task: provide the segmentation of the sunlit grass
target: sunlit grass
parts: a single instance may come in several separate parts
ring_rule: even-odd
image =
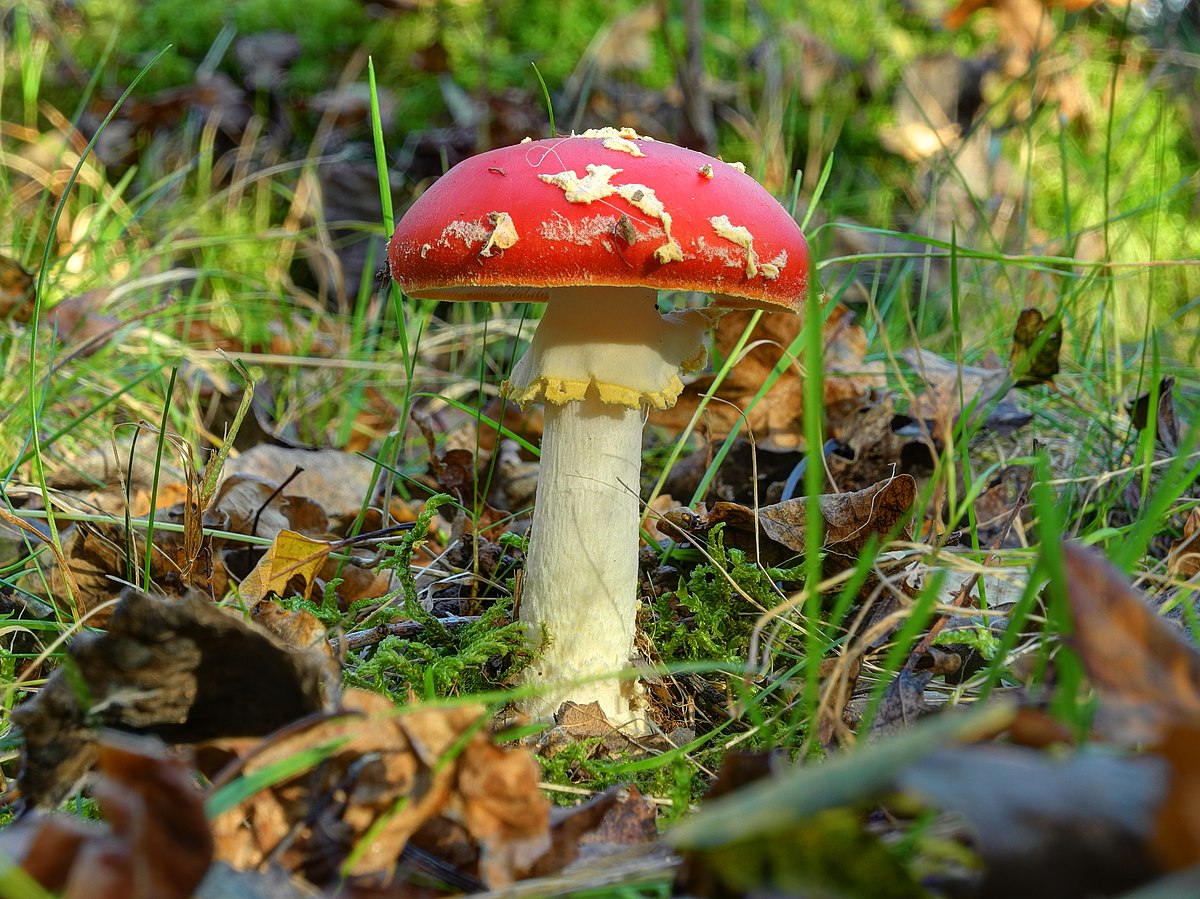
[[[811,222],[816,285],[857,264],[859,279],[809,307],[835,299],[853,304],[901,402],[912,399],[914,378],[900,352],[918,345],[967,364],[1005,363],[1016,316],[1028,304],[1062,317],[1065,334],[1061,373],[1053,384],[1020,392],[1033,422],[1009,438],[959,428],[920,493],[911,544],[878,548],[833,583],[822,581],[816,552],[799,582],[736,582],[729,592],[743,614],[749,650],[741,665],[666,658],[672,672],[701,671],[727,687],[736,718],[702,732],[680,749],[648,760],[592,763],[593,785],[637,775],[684,808],[724,751],[732,746],[818,752],[812,724],[831,700],[821,684],[861,658],[856,709],[868,724],[894,676],[966,579],[986,573],[984,597],[1010,585],[1017,604],[991,613],[1008,616],[1008,629],[997,635],[979,609],[976,639],[992,653],[982,670],[960,684],[931,683],[931,702],[968,702],[1017,684],[1041,687],[1050,663],[1062,662],[1061,562],[1039,550],[1048,531],[1099,545],[1128,569],[1163,582],[1164,564],[1150,546],[1191,502],[1193,433],[1173,462],[1130,425],[1123,405],[1171,372],[1178,380],[1185,426],[1194,407],[1200,280],[1188,218],[1200,183],[1184,123],[1183,100],[1098,52],[1112,37],[1091,30],[1082,81],[1095,103],[1089,128],[1065,123],[1049,108],[997,131],[995,153],[1014,168],[1010,208],[994,207],[990,196],[968,198],[986,216],[953,225],[950,239],[907,231],[919,186],[915,173],[871,144],[874,126],[891,114],[884,98],[862,101],[831,88],[806,105],[794,80],[730,93],[721,149],[744,161]],[[264,130],[248,129],[240,146],[220,148],[210,127],[194,127],[147,151],[136,167],[120,172],[86,161],[52,235],[49,216],[85,143],[66,116],[43,103],[46,48],[28,29],[5,60],[2,96],[23,98],[0,126],[0,251],[34,270],[45,245],[41,333],[12,317],[0,335],[0,488],[35,482],[30,461],[63,464],[110,440],[117,423],[160,422],[198,448],[211,449],[226,437],[210,413],[209,385],[236,396],[243,385],[229,358],[243,361],[269,391],[265,419],[304,442],[364,450],[404,477],[423,470],[428,453],[409,416],[418,403],[468,422],[481,413],[531,333],[537,309],[416,304],[374,282],[389,225],[367,225],[378,243],[355,294],[339,302],[311,280],[307,262],[330,245],[328,225],[303,213],[313,169],[335,159],[302,146],[289,155],[265,144]],[[1027,509],[1013,521],[1018,546],[994,549],[972,538],[973,500],[1009,467],[1032,473]],[[99,309],[122,323],[95,352],[77,356],[46,325],[56,305],[94,288],[113,291]],[[851,602],[869,572],[896,596],[899,577],[921,585],[887,621],[896,633],[868,652],[852,644],[868,627]],[[444,24],[451,59],[478,83],[497,75],[483,70],[471,43],[485,25],[475,9],[454,9]],[[710,54],[733,66],[761,33],[741,3]],[[690,431],[659,437],[657,496],[672,465],[701,444]],[[782,350],[778,378],[799,358],[810,373],[819,371],[819,333],[813,329]],[[1056,682],[1055,710],[1076,726],[1087,716],[1076,677]],[[376,104],[373,134],[383,198],[398,135],[386,135]],[[808,495],[823,490],[820,418],[809,418]],[[406,37],[389,31],[372,39],[407,53],[438,34],[427,17]],[[825,28],[885,30],[897,42],[894,26],[842,8]],[[400,105],[409,114],[428,113],[437,100],[430,77]],[[38,566],[43,549],[30,543],[31,555],[2,562],[5,582]],[[573,68],[539,64],[553,94]],[[714,463],[692,501],[712,499],[704,490],[731,441],[714,446]],[[968,530],[962,546],[946,547],[942,527]],[[932,176],[934,185],[959,177],[948,158]],[[907,33],[889,69],[917,51]],[[992,116],[1006,117],[1011,95],[995,98]],[[930,42],[977,46],[971,37],[930,38]],[[841,252],[847,234],[872,249]],[[405,183],[397,215],[415,187]]]

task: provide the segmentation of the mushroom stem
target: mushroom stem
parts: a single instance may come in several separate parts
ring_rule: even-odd
[[[566,683],[618,672],[630,666],[636,620],[639,510],[638,495],[643,414],[641,409],[603,403],[592,389],[583,400],[562,404],[546,403],[540,471],[521,606],[521,619],[529,624],[537,641],[543,629],[550,640],[538,662],[526,673],[527,680],[544,688],[525,705],[534,715],[549,716],[567,699],[596,699],[610,722],[626,730],[645,731],[645,717],[639,706],[640,687],[635,679],[608,679],[582,687]]]
[[[645,406],[670,407],[682,389],[680,371],[702,365],[709,317],[698,309],[659,314],[653,288],[558,287],[549,294],[546,310],[526,355],[517,363],[505,391],[520,404],[545,401],[542,456],[520,614],[539,643],[543,633],[550,639],[540,661],[524,674],[526,680],[546,689],[523,706],[540,717],[553,713],[564,700],[597,701],[610,722],[628,731],[645,732],[647,725],[636,680],[618,681],[614,675],[630,666],[636,620],[641,436]]]

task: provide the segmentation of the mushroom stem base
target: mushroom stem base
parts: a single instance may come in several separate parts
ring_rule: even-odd
[[[520,612],[535,641],[548,637],[541,656],[524,674],[527,684],[539,686],[539,693],[523,703],[524,710],[542,718],[553,714],[565,699],[583,703],[597,701],[610,722],[626,731],[645,732],[647,726],[637,679],[612,676],[630,667],[636,621],[640,459],[643,419],[642,410],[604,404],[591,391],[583,401],[546,405],[540,472]]]

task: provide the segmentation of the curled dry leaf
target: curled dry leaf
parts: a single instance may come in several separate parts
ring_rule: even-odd
[[[927,384],[927,390],[913,399],[909,412],[910,417],[930,423],[933,437],[944,442],[964,411],[970,410],[972,424],[984,425],[1001,433],[1023,426],[1033,417],[1021,411],[1007,396],[1006,386],[1009,376],[1007,369],[960,365],[920,348],[910,348],[900,355]]]
[[[934,672],[927,670],[911,671],[906,668],[899,671],[888,685],[870,728],[870,737],[877,738],[910,728],[917,719],[932,712],[936,709],[926,699],[925,690],[932,679]]]
[[[725,401],[708,404],[703,425],[714,440],[729,434],[790,347],[793,355],[789,366],[766,394],[746,415],[746,423],[760,443],[779,448],[793,448],[803,442],[803,403],[802,352],[803,316],[765,315],[756,326],[744,354],[719,387],[716,396]],[[824,327],[824,405],[831,432],[838,435],[847,416],[857,408],[871,389],[884,384],[884,368],[881,362],[865,362],[866,335],[848,308],[838,305],[830,313]],[[711,376],[696,379],[689,383],[673,409],[651,414],[651,422],[678,430],[687,425],[712,381]],[[733,310],[718,319],[714,336],[716,352],[727,356],[740,339],[753,313]]]
[[[100,777],[92,790],[106,823],[94,825],[67,814],[33,814],[22,819],[0,835],[0,854],[22,867],[39,885],[68,899],[188,899],[202,880],[213,856],[213,839],[206,819],[202,797],[184,760],[168,756],[157,740],[110,733],[103,736],[97,750]]]
[[[287,481],[286,495],[303,497],[320,506],[331,520],[348,520],[358,514],[369,495],[377,464],[363,456],[332,449],[306,450],[260,444],[227,461],[224,470],[224,476],[245,475],[263,479],[276,487]],[[292,528],[313,533],[292,523]],[[297,468],[301,471],[292,477]]]
[[[902,460],[905,445],[911,442],[911,438],[898,435],[892,427],[896,419],[895,398],[891,393],[873,392],[864,402],[846,416],[838,450],[826,455],[826,462],[832,482],[843,491],[858,490],[887,479]]]
[[[916,481],[906,473],[853,493],[827,494],[818,498],[824,525],[822,547],[833,559],[856,560],[862,549],[872,537],[910,539],[907,523],[916,497]],[[802,497],[762,507],[757,511],[734,503],[716,503],[707,514],[698,516],[686,509],[669,512],[665,517],[687,533],[701,537],[715,525],[723,523],[726,546],[738,548],[769,565],[782,564],[807,550],[806,530],[807,500]]]
[[[292,871],[304,870],[316,883],[335,878],[344,865],[347,873],[378,878],[393,870],[409,840],[451,856],[462,868],[492,886],[501,886],[522,875],[549,848],[548,804],[538,788],[539,768],[526,751],[499,749],[482,726],[487,712],[480,707],[398,710],[387,698],[353,689],[345,694],[340,714],[288,732],[244,757],[237,770],[249,776],[276,763],[324,747],[320,764],[282,781],[216,817],[217,857],[241,869],[258,865],[269,856]],[[246,741],[224,742],[227,751],[246,753]]]
[[[251,604],[264,599],[269,595],[309,597],[314,580],[324,565],[332,548],[330,542],[313,539],[285,528],[278,532],[268,550],[241,583],[240,592],[243,599]]]
[[[433,416],[414,410],[412,417],[425,438],[429,453],[429,466],[435,490],[452,495],[466,510],[476,510],[477,515],[458,515],[455,522],[455,534],[464,531],[486,533],[502,522],[507,522],[510,516],[506,513],[494,508],[486,502],[483,486],[480,482],[477,458],[473,449],[449,446],[437,447]]]
[[[1017,387],[1025,387],[1040,383],[1050,383],[1059,370],[1059,357],[1063,337],[1060,318],[1054,317],[1047,320],[1038,308],[1029,307],[1020,313],[1013,335],[1010,369],[1015,378]]]
[[[579,806],[552,808],[550,818],[551,848],[539,859],[530,873],[534,876],[544,876],[561,870],[581,857],[607,857],[620,847],[652,844],[657,838],[657,812],[653,802],[645,798],[635,786],[613,786]]]
[[[1169,569],[1173,576],[1188,579],[1194,577],[1200,570],[1200,508],[1194,508],[1189,513],[1184,523],[1181,536],[1172,546],[1168,552],[1167,560]]]
[[[1136,705],[1162,723],[1174,720],[1200,721],[1200,652],[1173,626],[1161,618],[1119,572],[1099,552],[1065,542],[1066,590],[1073,617],[1072,643],[1089,677],[1107,699]]]
[[[1063,545],[1066,567],[1066,587],[1075,627],[1071,640],[1091,680],[1100,689],[1103,702],[1097,724],[1114,742],[1151,744],[1150,755],[1165,762],[1150,847],[1156,862],[1170,871],[1200,862],[1200,764],[1200,652],[1178,629],[1155,613],[1140,593],[1098,552],[1069,543]]]
[[[106,633],[84,633],[67,650],[71,662],[57,670],[39,692],[12,712],[12,718],[23,734],[25,747],[18,779],[23,797],[34,806],[53,806],[70,795],[90,772],[96,760],[99,728],[108,728],[156,735],[170,742],[195,742],[225,735],[262,735],[326,706],[325,692],[335,680],[324,653],[294,650],[262,628],[197,596],[170,601],[129,589],[117,605]]]
[[[1153,425],[1155,438],[1168,453],[1174,453],[1178,450],[1184,429],[1176,414],[1174,395],[1175,379],[1171,374],[1162,378],[1154,392],[1148,392],[1139,396],[1126,406],[1135,427],[1140,431],[1145,431],[1150,424],[1149,420],[1152,397],[1156,403],[1156,420]]]

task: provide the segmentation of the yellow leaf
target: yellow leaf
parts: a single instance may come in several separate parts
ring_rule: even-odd
[[[307,599],[314,579],[323,565],[331,549],[330,544],[285,529],[280,531],[260,561],[241,583],[240,590],[243,600],[252,602],[260,600],[270,593],[284,595],[289,592],[298,592]],[[299,587],[295,586],[293,579],[299,577],[301,581]]]

